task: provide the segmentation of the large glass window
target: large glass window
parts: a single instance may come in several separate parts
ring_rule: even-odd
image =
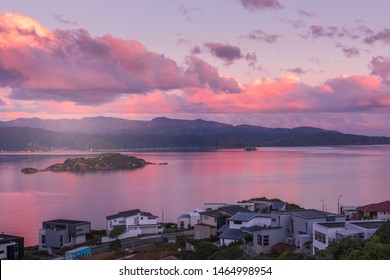
[[[320,232],[316,231],[315,232],[315,240],[316,240],[324,244],[326,244],[326,235]]]

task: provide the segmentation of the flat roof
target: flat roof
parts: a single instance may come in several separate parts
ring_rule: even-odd
[[[368,229],[374,229],[378,228],[382,225],[384,221],[358,221],[354,222],[350,222],[350,224],[356,225],[363,228]]]
[[[290,213],[295,216],[307,219],[317,219],[330,217],[334,217],[339,216],[337,217],[342,217],[342,215],[338,214],[331,213],[318,210],[314,209],[305,209],[301,210],[288,211],[286,212]]]
[[[238,213],[228,219],[230,221],[249,221],[254,218],[257,217],[271,218],[270,214],[263,214],[252,212],[238,212]]]
[[[3,244],[14,241],[18,239],[23,239],[23,237],[10,235],[4,234],[0,234],[0,244]]]
[[[319,225],[329,228],[344,228],[345,226],[345,222],[327,222],[325,223],[318,223]]]
[[[54,220],[44,221],[44,223],[49,223],[66,224],[76,224],[91,223],[87,221],[74,220],[60,219],[56,219]]]

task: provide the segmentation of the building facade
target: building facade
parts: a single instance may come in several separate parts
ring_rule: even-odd
[[[39,250],[43,251],[47,251],[48,254],[53,255],[60,249],[67,246],[71,246],[79,244],[86,242],[86,235],[91,232],[91,223],[86,221],[69,220],[61,219],[56,220],[44,221],[42,225],[42,229],[39,230]]]
[[[10,235],[4,234],[0,234],[0,260],[19,260],[23,258],[24,256],[24,238],[22,237]]]

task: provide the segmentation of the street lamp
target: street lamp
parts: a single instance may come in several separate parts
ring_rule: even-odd
[[[324,200],[320,199],[320,200],[322,203],[322,211],[324,211],[324,204],[325,206]]]
[[[338,195],[338,205],[337,203],[338,207],[338,214],[340,214],[340,197],[344,196],[342,195]]]

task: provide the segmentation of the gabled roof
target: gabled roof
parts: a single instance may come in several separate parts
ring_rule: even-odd
[[[240,240],[244,238],[246,234],[240,229],[227,229],[226,231],[222,233],[219,237],[221,239],[227,239]]]
[[[217,233],[222,233],[229,229],[229,225],[228,224],[224,224],[224,225],[220,227],[217,231]]]
[[[270,214],[261,214],[253,212],[238,212],[238,213],[234,215],[227,220],[232,221],[237,221],[246,222],[251,220],[256,217],[258,217],[271,218]]]
[[[370,204],[363,206],[358,207],[358,211],[365,212],[390,212],[390,202],[389,200],[378,203]]]
[[[159,218],[156,216],[155,216],[148,212],[142,212],[141,210],[137,209],[133,209],[133,210],[118,212],[117,214],[111,215],[106,217],[107,220],[111,220],[113,219],[120,218],[124,217],[124,218],[137,215],[139,214],[143,216],[155,218]]]

